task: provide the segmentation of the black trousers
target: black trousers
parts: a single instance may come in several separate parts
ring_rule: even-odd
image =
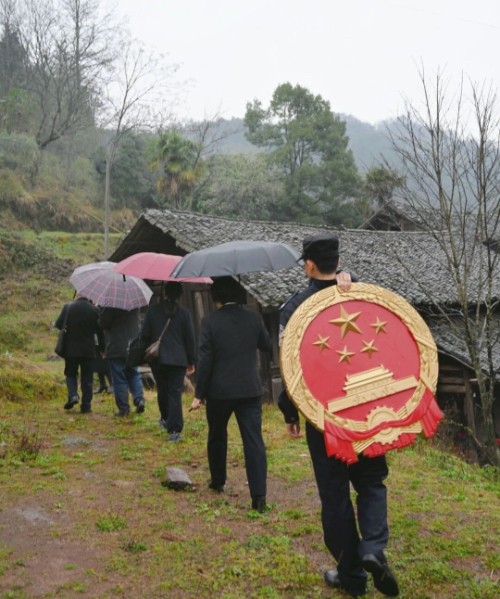
[[[387,521],[387,492],[383,482],[388,474],[388,470],[385,455],[370,459],[360,455],[357,463],[350,465],[333,457],[327,457],[323,434],[306,422],[306,435],[322,506],[322,524],[325,544],[337,562],[341,582],[348,588],[363,587],[367,575],[362,568],[361,559],[365,554],[372,554],[385,562],[384,550],[389,536]],[[356,493],[357,519],[350,494],[351,483]]]
[[[68,399],[78,398],[78,373],[80,369],[80,383],[82,395],[81,398],[81,409],[90,409],[93,396],[93,370],[94,358],[70,357],[65,357],[65,367],[64,371],[68,393]]]
[[[157,400],[161,418],[166,422],[166,426],[168,433],[179,432],[183,431],[182,393],[186,371],[186,367],[159,364],[155,361],[150,365],[155,379],[157,390]]]
[[[208,436],[207,451],[212,485],[221,487],[225,484],[227,476],[227,447],[228,439],[227,428],[230,417],[234,412],[239,428],[243,445],[246,473],[251,497],[265,497],[266,493],[267,467],[266,451],[262,435],[262,402],[261,397],[241,399],[228,399],[220,400],[211,398],[206,401],[206,412],[208,424]]]

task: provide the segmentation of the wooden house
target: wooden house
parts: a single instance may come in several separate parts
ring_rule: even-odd
[[[461,397],[465,420],[476,433],[474,375],[462,337],[457,316],[457,327],[452,329],[441,320],[429,300],[429,291],[435,302],[452,312],[459,308],[456,291],[441,255],[441,250],[430,234],[421,231],[367,230],[336,230],[326,227],[284,222],[240,221],[198,214],[165,210],[149,210],[141,216],[109,258],[116,262],[138,252],[149,251],[180,255],[217,244],[238,239],[264,240],[286,242],[300,252],[304,236],[328,230],[336,233],[340,238],[341,266],[355,273],[364,282],[380,285],[401,295],[423,316],[432,332],[439,350],[440,365],[438,401],[444,403],[457,394]],[[271,400],[280,389],[278,337],[279,307],[293,292],[306,286],[308,282],[300,265],[296,268],[266,273],[253,273],[239,276],[239,282],[246,292],[248,306],[260,312],[273,339],[274,351],[272,361],[260,360],[267,399]],[[207,286],[184,285],[183,303],[192,311],[197,328],[201,319],[212,307]],[[497,366],[496,384],[500,392],[500,340],[492,348]],[[500,427],[500,402],[498,398],[495,417]],[[500,277],[495,282],[497,295],[500,299]]]

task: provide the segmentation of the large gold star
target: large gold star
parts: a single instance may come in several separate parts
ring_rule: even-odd
[[[361,331],[355,322],[362,312],[353,313],[349,314],[342,306],[340,309],[340,317],[329,321],[331,323],[335,325],[340,327],[341,331],[341,339],[350,331],[361,333]]]
[[[377,315],[377,320],[369,326],[376,328],[375,329],[377,334],[381,332],[386,333],[385,328],[387,324],[387,321],[381,321]]]
[[[319,347],[322,352],[325,349],[330,349],[330,345],[328,344],[329,336],[323,337],[319,334],[318,335],[318,340],[312,343],[315,345]]]
[[[363,344],[366,346],[360,351],[368,353],[369,357],[371,357],[372,353],[380,351],[374,345],[375,340],[369,341],[371,342],[365,341],[363,339]]]
[[[342,350],[336,350],[340,357],[339,362],[340,363],[346,360],[349,364],[351,357],[356,354],[353,352],[348,351],[348,349],[346,345]]]

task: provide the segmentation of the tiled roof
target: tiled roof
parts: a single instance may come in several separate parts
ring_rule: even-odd
[[[337,230],[332,228],[285,222],[241,221],[192,213],[163,210],[149,210],[142,216],[110,259],[119,260],[138,251],[160,251],[183,254],[217,244],[238,239],[278,241],[287,243],[300,252],[304,236],[324,231],[334,232],[340,237],[341,264],[344,268],[356,273],[363,281],[383,286],[401,295],[416,307],[430,305],[429,292],[436,303],[444,304],[458,304],[455,286],[448,272],[448,263],[436,240],[430,234],[423,232],[402,232],[357,230]],[[296,268],[267,273],[254,273],[240,276],[240,282],[257,300],[264,309],[278,307],[291,293],[307,284],[302,268]],[[470,281],[471,305],[478,301],[474,296],[476,271]],[[500,276],[494,279],[495,296],[500,298]]]
[[[462,333],[463,327],[461,319],[457,318],[452,318],[446,320],[433,318],[425,320],[431,331],[437,346],[444,353],[456,359],[463,364],[470,367],[471,363],[470,356]],[[495,369],[497,380],[500,379],[500,343],[496,342],[491,348],[493,355],[492,363],[497,367]],[[492,337],[497,340],[500,339],[500,316],[493,317],[493,325],[496,331]],[[488,365],[487,349],[485,346],[480,353],[481,364]]]

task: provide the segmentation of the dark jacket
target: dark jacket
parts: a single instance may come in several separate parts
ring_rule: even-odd
[[[257,349],[264,351],[271,352],[272,347],[269,335],[259,314],[250,311],[237,304],[227,304],[203,318],[201,325],[200,342],[196,378],[196,397],[202,399],[236,399],[262,396],[263,390],[257,367]]]
[[[99,323],[104,332],[106,358],[117,359],[126,359],[128,346],[131,340],[138,336],[140,329],[140,313],[138,309],[129,311],[116,308],[103,308],[100,314]]]
[[[162,301],[155,305],[151,305],[148,309],[141,330],[141,337],[149,344],[157,340],[160,336],[168,318],[171,318],[168,328],[162,338],[158,360],[158,364],[187,367],[195,364],[196,355],[194,329],[191,313],[186,309],[176,305],[173,314],[165,302]]]
[[[297,308],[307,299],[317,292],[330,286],[338,284],[336,280],[326,280],[310,279],[308,287],[305,289],[292,295],[280,308],[280,321],[279,326],[280,336],[291,317]],[[285,422],[291,423],[299,421],[299,414],[297,409],[288,396],[284,389],[278,397],[278,405],[284,416]],[[359,280],[351,273],[352,281]]]
[[[55,327],[61,330],[67,316],[66,357],[71,358],[95,358],[96,354],[96,340],[98,347],[102,352],[104,348],[102,331],[99,326],[98,321],[99,314],[98,310],[91,302],[84,298],[80,298],[68,304],[65,304],[55,323]]]

